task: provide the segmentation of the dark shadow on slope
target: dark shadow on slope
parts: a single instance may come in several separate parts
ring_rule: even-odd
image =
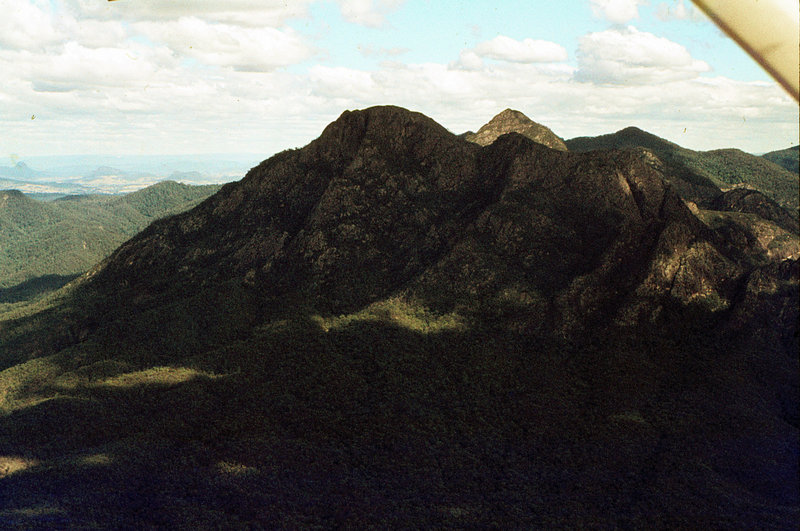
[[[79,276],[81,274],[73,274],[71,275],[45,275],[31,279],[7,288],[0,288],[0,303],[16,303],[26,301],[32,301],[42,296],[59,289]]]
[[[295,527],[399,527],[696,526],[790,527],[797,517],[796,430],[781,421],[769,388],[742,381],[742,353],[669,332],[644,331],[637,339],[610,332],[563,342],[476,323],[431,333],[400,325],[390,318],[339,320],[300,314],[275,320],[226,345],[189,354],[166,353],[157,370],[134,355],[123,365],[85,371],[64,365],[63,387],[37,390],[43,396],[59,392],[61,397],[22,408],[0,419],[0,455],[22,456],[43,463],[0,479],[0,521],[30,528],[50,525],[142,527],[230,526]]]

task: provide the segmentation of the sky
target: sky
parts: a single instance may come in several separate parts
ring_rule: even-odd
[[[36,155],[246,153],[269,155],[307,144],[344,111],[389,103],[424,113],[455,133],[475,130],[505,108],[518,109],[564,138],[610,133],[633,125],[697,151],[733,146],[755,154],[798,144],[798,105],[768,75],[687,0],[115,0],[0,0],[0,156],[14,160]]]

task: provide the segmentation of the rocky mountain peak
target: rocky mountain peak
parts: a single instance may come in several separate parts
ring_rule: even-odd
[[[548,148],[516,130],[484,147],[461,139],[422,114],[388,106],[345,112],[307,147],[278,154],[252,170],[240,183],[232,183],[192,212],[156,223],[120,248],[97,275],[96,282],[116,291],[130,289],[142,302],[181,280],[186,290],[236,277],[263,294],[277,297],[298,296],[335,311],[347,311],[403,290],[433,306],[470,305],[475,296],[486,301],[521,282],[557,305],[565,327],[619,297],[662,298],[673,285],[687,286],[680,299],[696,295],[695,285],[651,273],[646,264],[651,249],[641,249],[637,241],[665,247],[690,246],[688,236],[660,235],[669,225],[675,234],[698,236],[702,224],[690,214],[645,154],[638,151],[573,154]],[[482,130],[525,125],[528,119],[517,111],[507,110]],[[618,281],[615,290],[607,289],[615,278],[634,279],[645,287],[636,295],[637,284]],[[717,276],[705,279],[707,286],[717,286]],[[574,309],[578,298],[585,309]],[[626,274],[620,273],[619,264],[625,264]]]
[[[527,137],[536,142],[556,150],[567,151],[567,147],[563,140],[556,135],[546,126],[537,123],[518,110],[506,109],[493,118],[476,133],[466,133],[465,138],[470,141],[485,146],[493,143],[496,139],[504,134],[515,132]]]

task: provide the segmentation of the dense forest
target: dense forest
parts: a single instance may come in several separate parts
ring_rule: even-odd
[[[14,190],[0,191],[0,304],[16,302],[56,288],[85,271],[105,257],[123,242],[157,219],[189,209],[219,189],[218,185],[194,186],[165,181],[132,193],[124,195],[91,195],[65,196],[52,201],[40,201]]]

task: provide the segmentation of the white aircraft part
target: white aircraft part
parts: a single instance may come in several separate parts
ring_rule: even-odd
[[[793,0],[692,0],[701,9],[722,29],[762,65],[796,100],[800,101],[800,2]]]

